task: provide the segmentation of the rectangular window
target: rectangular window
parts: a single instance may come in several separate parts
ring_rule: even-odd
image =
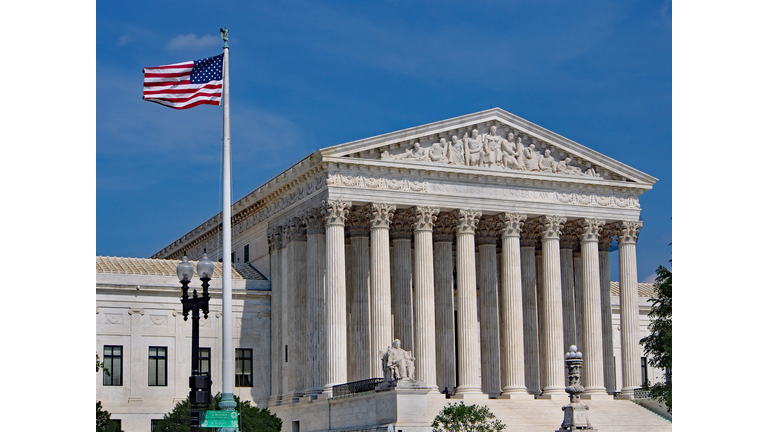
[[[198,371],[201,373],[206,373],[210,374],[210,360],[211,348],[199,348],[199,360]]]
[[[249,245],[245,245],[244,248],[244,263],[248,263],[249,261]]]
[[[149,386],[167,386],[167,347],[149,347]]]
[[[252,387],[252,349],[236,349],[235,366],[235,387]]]
[[[122,346],[104,346],[103,357],[104,370],[103,373],[103,386],[122,386]]]
[[[643,387],[647,386],[648,380],[647,360],[646,357],[641,357],[641,382]]]

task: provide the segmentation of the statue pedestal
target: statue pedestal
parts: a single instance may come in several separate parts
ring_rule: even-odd
[[[561,428],[554,432],[561,432],[579,430],[588,430],[597,432],[597,430],[593,429],[588,419],[587,412],[589,407],[580,403],[572,403],[562,408],[564,412],[564,420],[560,427]]]

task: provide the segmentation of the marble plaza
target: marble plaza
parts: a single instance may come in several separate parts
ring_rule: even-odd
[[[564,357],[569,345],[577,345],[584,355],[584,402],[631,419],[636,405],[628,401],[642,384],[640,337],[648,322],[642,323],[636,264],[636,242],[641,229],[639,196],[651,188],[657,179],[498,108],[318,150],[233,204],[233,262],[251,266],[270,286],[258,289],[260,324],[252,342],[259,350],[252,360],[253,384],[249,398],[281,416],[286,431],[403,429],[423,431],[446,400],[439,390],[456,388],[451,400],[481,401],[500,410],[535,412],[557,408],[541,430],[555,430],[562,420],[561,406],[567,404]],[[334,397],[334,386],[385,376],[382,357],[397,339],[412,359],[414,385]],[[205,249],[213,257],[219,250],[220,224],[216,215],[153,256],[153,260],[199,259]],[[593,408],[589,415],[597,430],[671,430],[671,422],[653,424],[640,413],[634,423],[617,426]],[[612,320],[609,249],[618,245],[619,269],[617,323]],[[509,415],[524,430],[538,430],[535,421]],[[250,295],[246,286],[240,296],[246,305]]]

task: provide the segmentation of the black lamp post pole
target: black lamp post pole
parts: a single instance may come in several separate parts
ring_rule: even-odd
[[[208,406],[210,402],[210,378],[208,374],[200,374],[199,369],[199,331],[200,311],[202,310],[206,320],[209,312],[209,303],[210,297],[208,291],[210,278],[205,275],[201,276],[203,295],[199,297],[195,288],[191,298],[188,294],[189,275],[181,276],[183,313],[184,321],[188,319],[189,312],[192,312],[192,360],[190,381],[190,392],[189,396],[191,412],[190,419],[190,428],[192,432],[200,432],[200,409]],[[182,264],[191,266],[186,260],[186,255]],[[207,259],[207,254],[204,258],[212,268],[212,264]]]

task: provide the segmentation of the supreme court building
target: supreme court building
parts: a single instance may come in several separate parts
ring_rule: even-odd
[[[538,426],[533,422],[519,430],[554,430],[562,420],[561,406],[567,404],[564,359],[569,345],[577,345],[584,358],[582,383],[594,428],[602,430],[633,430],[604,416],[607,410],[629,418],[642,409],[628,400],[641,385],[640,308],[636,264],[636,242],[642,227],[640,197],[657,179],[505,111],[489,110],[322,149],[289,167],[233,205],[233,263],[249,264],[270,284],[259,292],[259,335],[252,340],[263,348],[253,357],[254,381],[251,399],[282,417],[285,431],[344,430],[430,430],[429,424],[446,400],[439,390],[457,388],[454,398],[510,410],[506,417],[509,430],[515,430],[515,406],[551,419]],[[336,394],[333,386],[383,377],[381,355],[397,339],[413,355],[418,389]],[[211,257],[220,254],[220,218],[216,215],[151,257],[157,260],[199,259],[206,249]],[[617,247],[619,256],[618,333],[612,319],[609,249]],[[645,430],[671,430],[671,423],[655,423],[632,419]]]

